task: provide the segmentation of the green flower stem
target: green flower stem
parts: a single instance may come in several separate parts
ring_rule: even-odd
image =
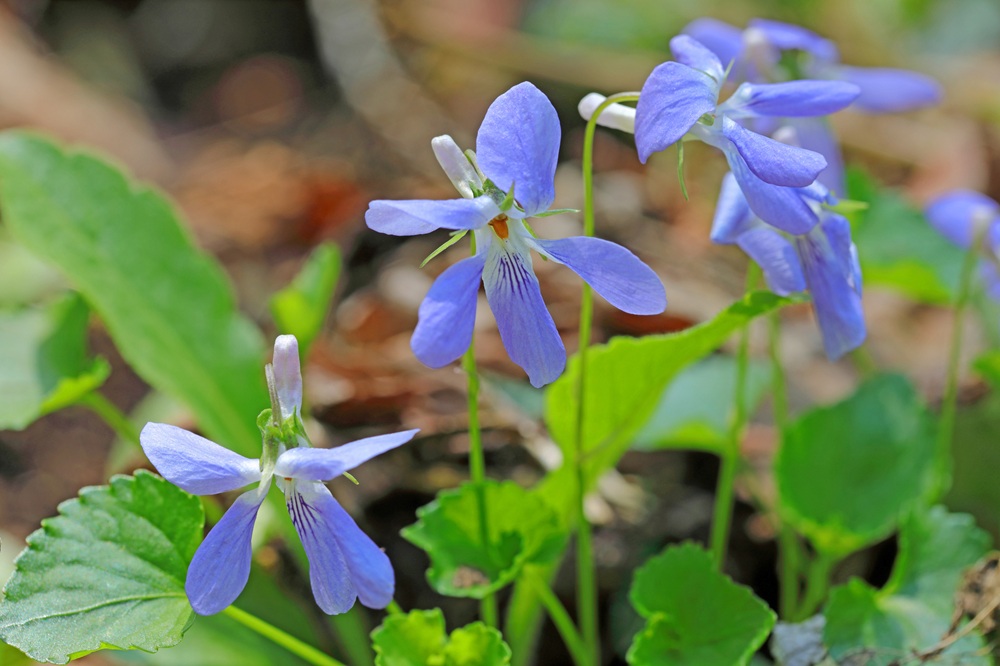
[[[469,458],[470,476],[476,490],[480,535],[484,547],[489,553],[490,543],[488,521],[488,509],[485,494],[485,462],[479,418],[478,400],[480,385],[475,357],[474,338],[462,359],[462,364],[468,379]],[[495,628],[498,624],[498,611],[495,595],[491,592],[481,600],[480,609],[481,620],[488,626]]]
[[[820,551],[809,565],[806,580],[806,586],[802,603],[791,618],[792,622],[801,622],[813,615],[819,608],[826,597],[830,586],[830,578],[834,567],[839,559]]]
[[[733,411],[730,420],[727,446],[721,455],[710,541],[712,554],[717,567],[721,570],[725,559],[733,511],[735,478],[740,462],[740,445],[743,433],[748,417],[746,394],[749,359],[749,325],[745,325],[742,330],[738,349]],[[745,292],[749,292],[755,287],[762,273],[756,263],[750,262],[748,267]]]
[[[394,615],[405,614],[403,610],[395,600],[393,599],[386,608],[386,612],[390,615]]]
[[[592,289],[585,282],[582,287],[578,343],[577,411],[574,444],[574,457],[572,461],[576,471],[577,501],[577,608],[581,631],[589,659],[587,663],[598,664],[600,652],[598,618],[596,568],[594,564],[591,527],[585,515],[586,477],[584,467],[584,426],[587,353],[591,338],[593,303]],[[584,196],[584,236],[591,237],[595,235],[595,220],[593,174],[593,154],[597,120],[606,108],[615,103],[638,101],[639,93],[621,93],[610,96],[596,108],[586,127],[583,146],[582,161]]]
[[[96,391],[91,391],[78,400],[78,404],[87,407],[103,419],[108,426],[112,428],[119,437],[141,449],[139,432],[124,413],[115,405],[100,393]]]
[[[939,418],[936,447],[936,468],[939,474],[938,485],[933,495],[933,501],[940,499],[950,488],[952,471],[951,448],[956,414],[962,342],[965,314],[972,290],[972,277],[980,256],[983,234],[977,233],[967,252],[962,265],[954,312],[954,320],[945,388]]]
[[[261,619],[234,606],[229,606],[222,612],[227,616],[306,661],[317,666],[347,666],[341,662],[329,656],[312,646],[307,644]]]
[[[590,655],[587,647],[577,630],[567,610],[546,581],[543,575],[526,567],[522,575],[532,583],[552,621],[569,651],[576,666],[587,666],[590,662]]]

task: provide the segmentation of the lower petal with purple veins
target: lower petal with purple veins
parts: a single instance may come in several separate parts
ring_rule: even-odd
[[[249,491],[241,495],[227,511],[198,548],[189,566],[185,588],[192,607],[197,614],[208,615],[218,613],[233,603],[245,587],[249,576],[252,555],[251,537],[258,510],[266,494],[266,488]]]
[[[442,367],[459,358],[471,344],[479,285],[486,260],[486,252],[481,252],[475,256],[467,258],[448,268],[436,280],[419,308],[419,319],[411,340],[411,348],[420,361],[433,368]]]

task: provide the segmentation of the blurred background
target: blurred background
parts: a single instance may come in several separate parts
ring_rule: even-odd
[[[306,365],[306,391],[319,440],[335,443],[398,426],[423,428],[415,445],[372,463],[360,488],[344,495],[343,502],[395,562],[403,607],[443,605],[456,625],[474,618],[475,604],[437,597],[424,582],[424,555],[397,534],[436,491],[465,477],[464,377],[454,367],[431,371],[414,360],[408,344],[419,304],[433,280],[461,251],[417,268],[445,236],[401,240],[367,231],[362,217],[370,199],[454,197],[428,145],[433,136],[449,133],[464,147],[473,147],[477,126],[492,99],[517,82],[530,79],[554,101],[564,128],[555,207],[581,208],[579,163],[583,126],[575,105],[585,93],[638,90],[653,67],[669,57],[668,40],[695,17],[712,16],[742,27],[753,16],[785,20],[809,27],[836,41],[848,64],[906,67],[934,75],[946,89],[942,106],[916,113],[876,116],[847,111],[832,119],[858,181],[897,189],[901,201],[917,206],[944,190],[965,186],[1000,198],[1000,3],[991,0],[6,0],[0,2],[0,128],[29,127],[107,156],[173,197],[199,245],[223,262],[244,310],[272,335],[268,298],[291,280],[315,245],[326,240],[339,245],[345,263],[326,326]],[[680,330],[711,317],[742,293],[745,259],[739,250],[711,245],[707,234],[725,161],[699,143],[686,152],[687,202],[680,192],[672,153],[639,165],[630,136],[600,130],[596,147],[598,234],[628,246],[659,272],[671,303],[662,317],[631,317],[598,302],[596,337]],[[715,459],[651,440],[644,451],[629,454],[592,503],[607,642],[622,655],[634,630],[626,595],[631,569],[668,542],[706,537],[716,471]],[[80,488],[145,464],[91,413],[75,408],[52,414],[22,432],[0,432],[0,579],[6,579],[26,536]],[[477,348],[489,381],[484,420],[492,474],[532,484],[552,462],[553,450],[539,421],[542,399],[505,355],[487,308],[481,307]],[[948,309],[914,296],[907,276],[884,279],[865,292],[871,361],[910,375],[932,404],[941,396],[952,318]],[[1000,434],[1000,405],[973,375],[964,379],[954,509],[974,512],[985,529],[998,533],[1000,448],[983,432]],[[773,534],[750,500],[768,494],[767,469],[775,439],[764,409],[745,445],[762,474],[739,508],[728,572],[771,602],[775,598]],[[794,410],[850,393],[860,373],[857,361],[826,362],[809,306],[785,311],[783,346]],[[66,288],[61,277],[11,242],[0,224],[0,308],[35,302]],[[91,326],[91,349],[111,360],[114,373],[101,391],[121,408],[192,426],[182,409],[149,390],[131,373],[96,320]],[[93,655],[80,663],[255,664],[248,656],[227,657],[242,639],[235,629],[227,639],[156,655]],[[575,349],[579,284],[575,274],[546,262],[535,262],[546,299],[569,350]],[[305,586],[278,542],[266,544],[259,561],[277,575],[277,588],[250,590],[251,604],[281,603],[280,586]],[[933,261],[940,251],[933,237],[920,247],[885,234],[871,242],[886,262]],[[850,572],[885,577],[895,548],[891,542],[858,558]],[[543,237],[577,234],[579,218],[569,213],[534,225]],[[289,616],[329,641],[329,629],[308,604],[292,606]],[[728,372],[718,367],[702,372],[703,395],[727,395]],[[973,325],[965,349],[970,359],[988,346],[989,327]],[[557,664],[566,657],[553,639],[538,663]],[[718,410],[697,417],[724,425],[727,403],[716,398]],[[573,572],[564,570],[560,592],[570,599]],[[761,335],[752,345],[762,358],[767,340]]]

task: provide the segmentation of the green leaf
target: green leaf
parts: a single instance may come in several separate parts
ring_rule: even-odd
[[[910,383],[903,376],[887,375],[868,380],[852,396],[837,404],[812,410],[787,427],[775,463],[780,512],[793,527],[810,539],[817,549],[835,558],[839,558],[887,536],[895,529],[901,516],[916,501],[922,499],[928,489],[932,474],[935,441],[933,421]]]
[[[450,238],[429,254],[420,264],[420,268],[424,268],[426,265],[440,254],[463,239],[468,234],[468,230],[454,231],[450,234]]]
[[[681,370],[715,350],[732,334],[756,317],[798,301],[766,292],[753,292],[727,308],[710,321],[677,333],[646,336],[640,339],[620,337],[589,349],[584,417],[585,481],[590,488],[601,475],[616,464],[653,413],[667,386]],[[579,359],[575,356],[570,360],[566,372],[546,390],[546,421],[550,434],[564,451],[564,460],[573,460],[577,409],[576,390],[579,373]],[[575,494],[575,473],[571,465],[564,465],[544,480],[539,490],[563,516],[571,515]]]
[[[458,488],[440,492],[435,500],[417,511],[418,522],[402,530],[403,537],[428,552],[432,565],[427,574],[428,580],[439,593],[452,596],[480,598],[505,586],[516,578],[524,564],[550,562],[561,553],[566,537],[558,517],[540,497],[512,482],[497,482],[488,480],[481,485],[466,483]],[[481,537],[479,514],[479,494],[481,490],[488,511],[489,545],[484,545]]]
[[[947,304],[952,302],[959,281],[964,251],[950,243],[933,229],[920,210],[910,204],[899,194],[890,190],[882,190],[863,172],[853,171],[849,174],[851,198],[870,204],[867,212],[860,215],[862,221],[853,230],[866,287],[881,286],[890,288],[918,302],[933,304]]]
[[[262,363],[264,351],[261,335],[251,322],[237,312],[231,288],[217,262],[196,248],[168,201],[156,191],[128,181],[117,168],[84,152],[65,152],[46,139],[14,130],[0,135],[0,212],[13,237],[41,257],[57,265],[102,318],[126,361],[151,385],[187,403],[209,435],[227,447],[251,456],[258,452],[260,439],[253,420],[268,400],[263,381]]]
[[[630,592],[632,604],[640,615],[647,619],[645,629],[637,634],[627,655],[628,663],[638,666],[670,664],[674,666],[745,666],[767,638],[777,617],[750,589],[737,584],[716,570],[711,555],[691,542],[667,548],[663,553],[647,561],[635,574]]]
[[[877,666],[890,664],[894,660],[934,646],[950,627],[955,595],[965,568],[976,562],[989,549],[990,537],[977,527],[970,516],[963,514],[950,514],[941,506],[912,514],[903,527],[899,553],[889,582],[881,591],[856,578],[834,589],[825,612],[827,620],[824,637],[832,657],[839,663],[853,655],[867,655],[864,663]],[[942,654],[940,662],[931,663],[992,664],[988,657],[974,655],[983,645],[982,639],[974,633],[956,643]]]
[[[735,391],[736,359],[730,356],[713,356],[680,372],[664,392],[651,418],[636,436],[633,448],[643,450],[678,448],[719,452],[729,441],[728,420]],[[763,398],[770,381],[770,374],[767,363],[750,363],[747,379],[747,403],[752,413]]]
[[[414,610],[407,614],[389,615],[380,626],[372,632],[373,647],[376,653],[375,666],[505,666],[510,663],[511,652],[498,631],[480,622],[476,622],[454,631],[446,637],[444,616],[440,609],[425,610]]]
[[[283,333],[295,335],[299,343],[300,353],[304,356],[321,329],[335,290],[341,268],[341,257],[337,246],[330,243],[324,243],[315,248],[299,273],[287,287],[274,295],[270,302],[271,311],[279,330]]]
[[[0,604],[0,638],[37,660],[65,664],[69,659],[100,649],[139,649],[149,651],[177,644],[194,617],[183,588],[187,567],[202,537],[204,519],[200,501],[155,475],[140,470],[134,477],[114,476],[109,486],[83,488],[78,498],[61,503],[58,516],[43,521],[41,528],[27,538],[28,547],[17,559],[15,572],[5,586],[5,598]]]
[[[110,373],[110,367],[104,359],[88,359],[86,347],[86,334],[89,311],[83,300],[74,294],[44,307],[30,308],[13,312],[0,312],[0,392],[5,397],[0,403],[0,429],[21,429],[41,416],[69,405],[100,386]]]

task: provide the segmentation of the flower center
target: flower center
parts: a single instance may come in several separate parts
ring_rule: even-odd
[[[505,214],[500,214],[494,218],[488,223],[493,229],[497,236],[501,239],[507,239],[509,235],[509,230],[507,222],[508,218]]]

